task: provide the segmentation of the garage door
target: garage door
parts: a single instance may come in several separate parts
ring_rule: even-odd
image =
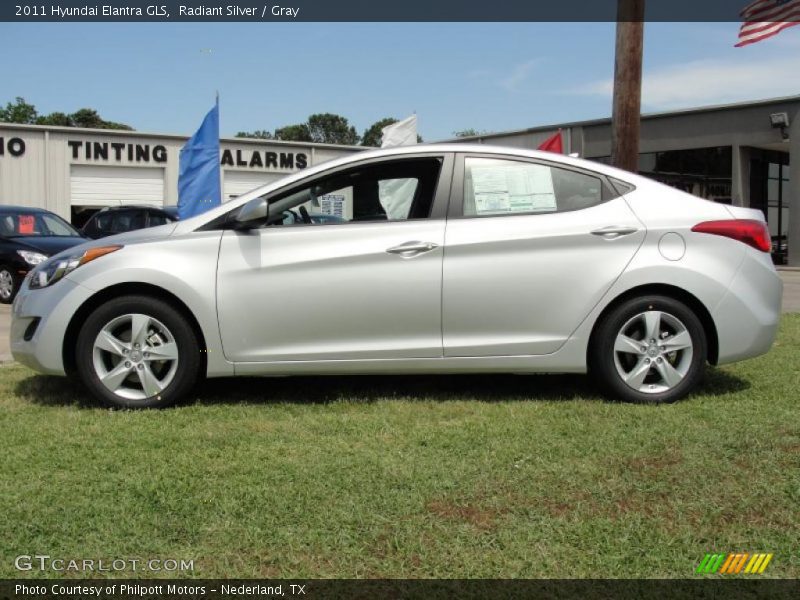
[[[110,167],[81,165],[73,165],[71,171],[71,205],[76,206],[98,207],[128,204],[148,204],[161,206],[164,202],[164,168],[154,168]]]
[[[257,173],[242,171],[224,171],[223,192],[223,202],[248,192],[255,188],[279,179],[285,175],[270,173]]]

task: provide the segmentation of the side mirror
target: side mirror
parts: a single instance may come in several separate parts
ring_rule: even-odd
[[[233,228],[237,230],[247,230],[260,228],[268,223],[269,215],[269,205],[267,199],[262,197],[253,199],[242,206],[233,216]]]

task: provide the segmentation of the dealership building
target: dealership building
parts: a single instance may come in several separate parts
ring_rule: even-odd
[[[639,172],[688,192],[718,202],[762,209],[772,232],[775,262],[800,266],[800,96],[642,115]],[[0,203],[44,207],[78,224],[99,207],[126,204],[176,205],[179,153],[187,138],[174,135],[153,135],[136,132],[21,125],[0,123]],[[222,197],[226,200],[285,175],[365,148],[238,138],[221,139]],[[611,119],[599,119],[482,135],[454,140],[533,149],[560,129],[563,135],[565,152],[608,163],[611,151]]]
[[[180,150],[187,140],[187,136],[147,134],[127,131],[86,129],[0,123],[0,203],[45,208],[79,225],[93,212],[102,207],[129,204],[159,205],[176,205]],[[221,176],[224,201],[290,173],[363,149],[359,147],[240,138],[221,139]]]

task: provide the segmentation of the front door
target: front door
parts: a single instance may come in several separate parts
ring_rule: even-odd
[[[442,166],[453,164],[449,156],[427,156],[380,162],[322,176],[270,198],[270,212],[279,218],[279,223],[249,232],[225,231],[220,248],[217,295],[219,321],[226,359],[236,362],[302,361],[441,357],[441,277],[445,221],[437,215],[434,206],[447,200],[450,173]]]

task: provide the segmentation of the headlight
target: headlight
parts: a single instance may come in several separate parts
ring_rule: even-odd
[[[48,256],[39,252],[30,251],[22,250],[17,250],[17,254],[29,265],[37,265],[47,260]]]
[[[62,279],[65,276],[79,267],[105,255],[116,251],[124,247],[119,245],[98,247],[91,248],[81,253],[77,253],[73,255],[58,259],[52,259],[38,266],[35,270],[30,273],[29,289],[40,289],[51,285]]]

